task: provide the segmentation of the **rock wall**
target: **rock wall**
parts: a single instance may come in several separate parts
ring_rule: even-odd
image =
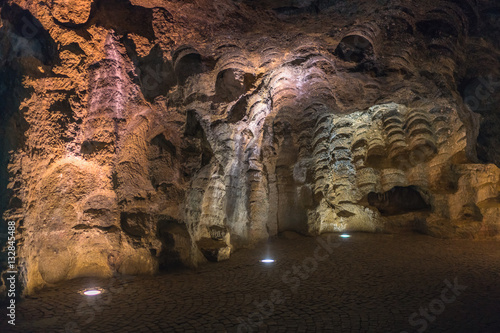
[[[14,0],[1,2],[0,49],[2,144],[1,198],[4,221],[16,220],[22,280],[27,294],[41,286],[80,276],[110,276],[114,274],[149,274],[176,264],[195,266],[207,260],[216,261],[227,259],[232,251],[290,230],[309,235],[346,231],[389,232],[417,231],[440,237],[499,237],[500,190],[500,155],[497,130],[500,82],[500,8],[492,1],[239,1],[81,0],[41,2]]]

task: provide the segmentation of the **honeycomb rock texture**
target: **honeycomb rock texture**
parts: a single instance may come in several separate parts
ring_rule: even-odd
[[[0,2],[1,195],[2,229],[6,233],[8,220],[17,223],[18,260],[26,294],[42,286],[75,277],[150,274],[175,265],[195,266],[204,262],[226,260],[232,251],[289,231],[310,235],[342,231],[393,232],[417,231],[439,237],[500,238],[500,192],[500,6],[494,0],[416,1],[382,0],[372,1],[148,0],[62,0],[42,1],[14,0]]]

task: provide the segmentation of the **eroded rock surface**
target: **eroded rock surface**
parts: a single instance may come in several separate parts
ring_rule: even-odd
[[[109,276],[117,272],[125,274],[148,274],[173,265],[196,265],[207,260],[227,260],[231,251],[288,231],[312,235],[335,231],[396,232],[414,230],[441,237],[498,237],[500,230],[500,169],[497,131],[500,82],[499,8],[491,1],[325,1],[62,1],[40,2],[15,0],[1,2],[0,57],[2,112],[2,205],[5,219],[18,223],[19,257],[23,281],[28,293],[45,284],[81,276]]]

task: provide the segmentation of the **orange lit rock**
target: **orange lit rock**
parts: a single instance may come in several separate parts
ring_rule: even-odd
[[[93,0],[52,0],[52,14],[54,18],[59,22],[64,24],[79,25],[86,23],[88,20],[91,12]]]

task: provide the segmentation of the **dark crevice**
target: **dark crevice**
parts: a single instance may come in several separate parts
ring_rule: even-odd
[[[229,112],[228,121],[230,123],[235,123],[242,120],[245,116],[248,105],[248,96],[244,96],[237,101],[230,110]]]
[[[30,63],[51,65],[55,57],[52,40],[46,31],[40,28],[40,23],[28,12],[15,5],[10,6],[2,3],[1,13],[2,25],[0,29],[0,42],[11,47],[1,49],[0,62],[0,205],[0,234],[7,235],[7,220],[11,219],[12,215],[17,215],[23,206],[21,188],[23,184],[19,181],[8,188],[9,178],[16,176],[8,172],[8,165],[12,160],[12,153],[25,146],[26,137],[24,133],[28,130],[29,126],[24,117],[25,108],[20,110],[20,102],[29,96],[33,91],[23,85],[23,78],[26,73],[33,70],[32,65],[29,69],[26,63],[22,61],[28,58],[37,60]],[[0,272],[5,271],[7,260],[7,252],[0,252]],[[0,248],[4,248],[6,238],[0,237]],[[22,225],[22,220],[17,219],[18,226]],[[5,285],[5,281],[1,279],[0,286]],[[19,285],[20,292],[24,286]],[[10,41],[5,44],[7,37]],[[18,233],[22,232],[20,227]]]
[[[127,51],[127,54],[134,64],[135,69],[135,73],[131,75],[132,80],[140,87],[144,96],[148,101],[152,101],[158,96],[167,94],[177,83],[177,81],[171,61],[169,61],[159,45],[154,45],[146,56],[139,56],[135,44],[128,34],[124,36],[121,40]]]
[[[91,225],[83,224],[79,224],[73,227],[74,230],[88,230],[97,229],[105,232],[110,233],[118,232],[119,230],[116,226],[102,227],[103,226]]]
[[[185,224],[172,218],[168,217],[169,218],[163,218],[158,221],[157,230],[157,236],[162,244],[162,248],[159,254],[159,261],[160,269],[170,269],[174,267],[178,267],[184,265],[183,258],[189,252],[191,245],[190,236]]]
[[[417,23],[417,30],[429,39],[439,38],[456,37],[458,36],[458,33],[455,27],[454,27],[449,23],[445,21],[441,20],[425,20]]]
[[[373,45],[365,38],[361,36],[357,35],[351,35],[343,38],[335,50],[334,55],[347,62],[360,63],[374,60],[374,52]]]
[[[190,148],[183,149],[184,160],[191,160],[195,159],[199,161],[201,168],[209,164],[214,154],[205,132],[197,117],[195,110],[187,110],[186,121],[184,132],[184,135],[187,140],[192,140],[192,144]]]
[[[458,87],[464,102],[468,107],[472,111],[482,116],[476,145],[477,157],[482,163],[493,163],[500,167],[500,151],[496,148],[500,146],[500,117],[497,111],[500,106],[500,78],[495,75],[490,74],[486,75],[479,75],[476,77],[464,79]]]
[[[174,65],[174,71],[178,81],[181,85],[185,83],[189,77],[199,74],[205,71],[206,69],[203,63],[202,57],[193,47],[186,45],[179,48],[174,52],[172,56],[172,60]]]
[[[404,187],[400,186],[397,186],[386,192],[380,193],[370,192],[367,197],[368,202],[371,206],[376,207],[383,216],[387,216],[396,215],[419,211],[430,211],[430,205],[424,200],[417,187],[413,186]]]
[[[153,28],[153,10],[151,9],[132,5],[129,0],[97,0],[93,3],[89,21],[82,27],[87,27],[93,25],[101,26],[109,30],[113,30],[119,35],[125,35],[128,33],[135,33],[145,37],[150,40],[154,40],[155,36]]]
[[[50,66],[57,62],[58,58],[57,47],[54,41],[48,32],[43,27],[41,23],[28,11],[23,9],[15,4],[2,7],[0,18],[5,22],[1,32],[10,36],[12,48],[9,55],[12,60],[18,60],[23,57],[32,57],[37,59],[44,65]],[[39,71],[33,69],[33,74]]]
[[[176,155],[176,148],[172,142],[166,139],[164,135],[160,134],[156,136],[149,142],[153,145],[158,146],[160,155],[167,154],[174,156]]]
[[[241,96],[251,89],[255,82],[255,78],[252,74],[248,73],[244,73],[243,71],[233,68],[229,68],[220,72],[217,77],[216,84],[216,95],[213,101],[217,103],[224,102],[229,102],[237,100]]]

